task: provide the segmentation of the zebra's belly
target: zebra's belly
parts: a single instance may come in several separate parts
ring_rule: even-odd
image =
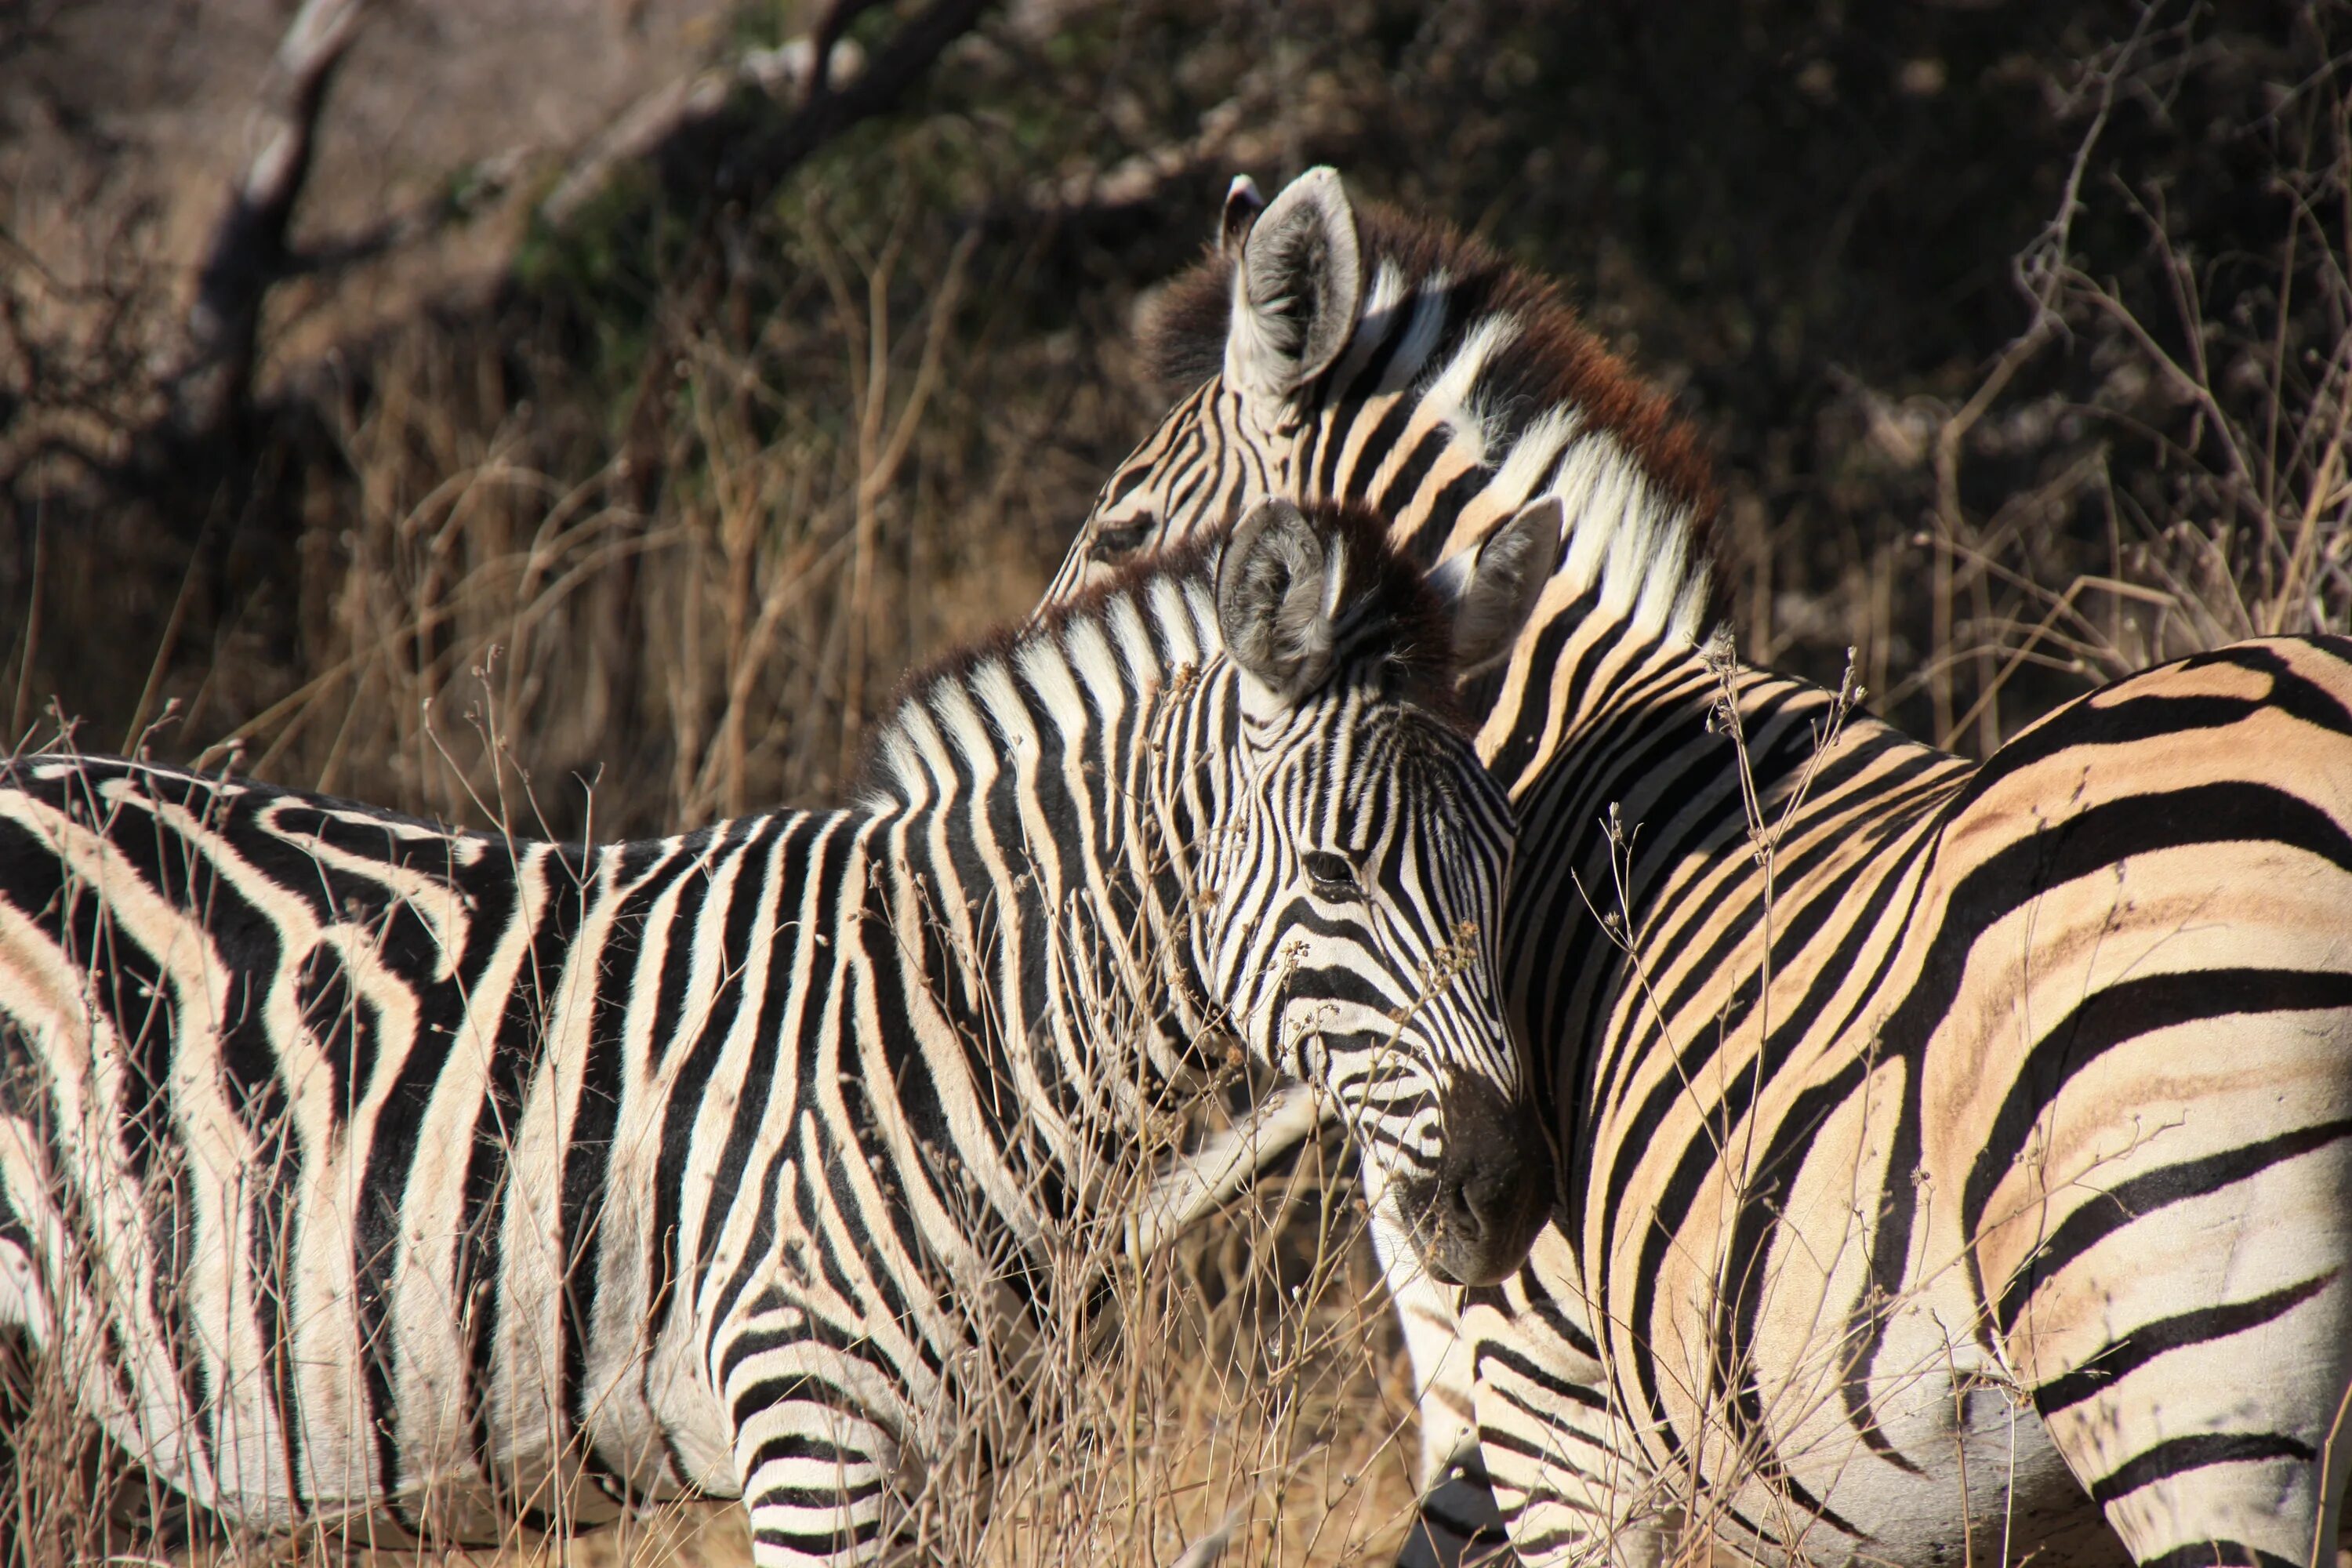
[[[102,1389],[91,1367],[52,1337],[37,1337],[36,1376],[65,1377],[75,1384],[68,1395],[150,1475],[227,1524],[259,1531],[347,1533],[383,1546],[415,1542],[438,1547],[494,1546],[539,1534],[592,1527],[682,1499],[733,1497],[739,1492],[731,1463],[694,1473],[686,1450],[698,1447],[642,1420],[603,1419],[562,1439],[549,1420],[500,1420],[485,1428],[451,1421],[439,1440],[416,1437],[417,1417],[409,1413],[410,1439],[396,1445],[390,1479],[383,1473],[381,1453],[357,1443],[291,1442],[280,1412],[249,1389],[231,1386],[191,1405],[177,1389],[140,1379],[133,1398],[122,1398],[121,1384]]]
[[[134,1411],[109,1407],[84,1390],[79,1399],[114,1442],[160,1480],[226,1522],[262,1532],[346,1532],[383,1545],[419,1542],[437,1547],[496,1546],[536,1535],[592,1527],[683,1499],[737,1495],[731,1465],[684,1479],[668,1461],[659,1430],[606,1421],[562,1442],[550,1439],[548,1424],[491,1427],[487,1464],[472,1437],[460,1432],[445,1443],[401,1445],[395,1479],[387,1485],[358,1446],[290,1445],[278,1415],[248,1398],[190,1408],[164,1405],[160,1394]],[[71,1376],[52,1354],[37,1363]]]

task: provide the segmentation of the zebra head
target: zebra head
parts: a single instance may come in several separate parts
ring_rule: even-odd
[[[1444,710],[1453,664],[1479,662],[1510,643],[1552,567],[1559,529],[1554,503],[1528,509],[1466,567],[1430,578],[1390,552],[1370,513],[1270,500],[1251,510],[1223,544],[1215,567],[1216,619],[1234,673],[1224,777],[1194,818],[1219,825],[1197,848],[1195,888],[1187,900],[1200,983],[1255,1058],[1328,1091],[1359,1139],[1383,1221],[1404,1232],[1432,1271],[1455,1283],[1493,1283],[1517,1267],[1550,1208],[1549,1156],[1533,1108],[1532,1076],[1515,1050],[1499,998],[1494,954],[1513,826],[1510,805]]]
[[[1230,521],[1264,496],[1313,494],[1296,473],[1301,413],[1316,383],[1334,368],[1354,335],[1365,294],[1362,250],[1356,216],[1336,171],[1319,166],[1290,184],[1268,208],[1247,175],[1235,177],[1223,205],[1214,261],[1199,277],[1224,287],[1172,289],[1155,333],[1169,378],[1194,387],[1110,476],[1046,595],[1048,605],[1072,597],[1140,555]],[[1223,360],[1201,354],[1203,344],[1223,342]]]
[[[1265,496],[1356,501],[1389,518],[1392,543],[1426,564],[1462,552],[1538,495],[1561,496],[1570,536],[1559,570],[1581,595],[1601,572],[1643,601],[1643,618],[1689,635],[1705,616],[1707,573],[1690,558],[1715,506],[1708,465],[1685,427],[1586,329],[1552,285],[1477,240],[1372,204],[1359,209],[1332,169],[1307,172],[1265,205],[1247,177],[1236,179],[1225,201],[1214,254],[1169,285],[1153,312],[1144,345],[1162,381],[1184,393],[1150,435],[1112,471],[1047,594],[1049,605],[1080,592],[1135,556],[1228,524]]]

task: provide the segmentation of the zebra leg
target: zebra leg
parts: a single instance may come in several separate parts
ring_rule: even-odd
[[[1472,1354],[1456,1310],[1460,1290],[1435,1280],[1413,1255],[1408,1240],[1385,1224],[1372,1226],[1373,1245],[1402,1327],[1414,1374],[1421,1447],[1416,1481],[1421,1496],[1413,1525],[1399,1553],[1398,1568],[1447,1568],[1507,1562],[1508,1544],[1477,1442],[1472,1392]]]
[[[895,1426],[868,1414],[836,1378],[803,1372],[735,1394],[739,1410],[746,1394],[763,1401],[742,1419],[735,1441],[736,1460],[750,1522],[754,1568],[841,1568],[882,1562],[901,1545],[909,1491],[904,1484],[907,1459]]]
[[[1615,1414],[1600,1346],[1591,1331],[1571,1251],[1557,1227],[1547,1227],[1521,1272],[1499,1290],[1473,1292],[1462,1312],[1463,1332],[1475,1349],[1475,1391],[1479,1444],[1509,1544],[1526,1568],[1608,1564],[1610,1568],[1658,1568],[1673,1545],[1647,1461],[1631,1432]]]

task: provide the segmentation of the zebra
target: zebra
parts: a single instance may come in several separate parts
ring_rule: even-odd
[[[2255,641],[2146,672],[2071,703],[1974,767],[1854,710],[1855,695],[1742,666],[1706,630],[1714,491],[1693,439],[1538,280],[1470,238],[1350,200],[1335,173],[1314,169],[1265,204],[1245,176],[1231,188],[1212,255],[1169,288],[1150,348],[1181,400],[1105,485],[1046,601],[1271,495],[1368,503],[1391,517],[1397,548],[1445,575],[1525,543],[1496,530],[1536,497],[1559,500],[1567,533],[1554,576],[1508,655],[1464,685],[1480,750],[1521,814],[1500,954],[1507,1012],[1529,1042],[1559,1159],[1554,1222],[1510,1281],[1456,1290],[1415,1266],[1401,1233],[1374,1231],[1423,1390],[1423,1501],[1405,1562],[1517,1553],[1528,1563],[1658,1563],[1707,1538],[1757,1561],[1939,1564],[2023,1551],[2151,1565],[2334,1562],[2352,1415],[2352,643],[2336,637]],[[1197,1212],[1231,1182],[1177,1192]]]
[[[1497,1001],[1491,949],[1513,830],[1508,805],[1448,715],[1452,661],[1491,658],[1550,571],[1557,509],[1531,507],[1510,562],[1430,586],[1362,510],[1268,501],[1222,533],[913,679],[880,734],[855,805],[757,816],[659,840],[583,847],[446,829],[360,805],[142,762],[36,752],[0,766],[0,1318],[67,1363],[77,1402],[118,1446],[204,1511],[270,1531],[360,1520],[426,1543],[600,1520],[684,1494],[742,1499],[761,1568],[868,1562],[907,1544],[906,1510],[963,1370],[1058,1321],[1049,1246],[1118,1197],[1104,1174],[1222,1052],[1297,1075],[1331,1098],[1383,1179],[1383,1211],[1435,1275],[1491,1283],[1515,1268],[1545,1215],[1549,1159]]]

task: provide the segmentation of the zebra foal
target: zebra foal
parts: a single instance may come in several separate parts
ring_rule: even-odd
[[[1540,583],[1557,519],[1531,512],[1526,562],[1430,591],[1361,513],[1269,503],[1200,551],[1118,579],[1061,615],[918,679],[886,726],[857,805],[754,816],[671,839],[585,847],[454,832],[312,795],[129,762],[35,754],[0,765],[0,1312],[68,1363],[79,1402],[121,1447],[203,1509],[258,1528],[383,1517],[415,1539],[446,1542],[694,1494],[742,1498],[762,1568],[869,1561],[907,1542],[905,1509],[961,1370],[1059,1321],[1051,1238],[1103,1218],[1120,1162],[1224,1037],[1331,1094],[1380,1176],[1382,1208],[1437,1273],[1491,1282],[1517,1265],[1541,1218],[1548,1163],[1490,973],[1510,809],[1443,711],[1452,658],[1491,657]]]
[[[1170,289],[1156,347],[1189,393],[1106,485],[1054,593],[1274,495],[1360,501],[1390,516],[1397,547],[1445,578],[1528,543],[1496,525],[1540,498],[1559,502],[1566,533],[1557,567],[1515,645],[1465,689],[1481,754],[1513,794],[1521,826],[1500,946],[1507,1009],[1529,1043],[1560,1160],[1556,1224],[1502,1286],[1452,1290],[1414,1263],[1402,1232],[1376,1233],[1420,1376],[1429,1494],[1411,1561],[1516,1550],[1529,1562],[1653,1564],[1716,1542],[1765,1563],[1945,1564],[2004,1552],[2167,1568],[2335,1562],[2352,1430],[2352,641],[2323,637],[2249,643],[2141,674],[2060,710],[1976,768],[1850,710],[1846,698],[1703,648],[1709,479],[1690,440],[1538,280],[1466,238],[1352,203],[1330,170],[1312,171],[1267,205],[1236,181],[1213,258]]]

